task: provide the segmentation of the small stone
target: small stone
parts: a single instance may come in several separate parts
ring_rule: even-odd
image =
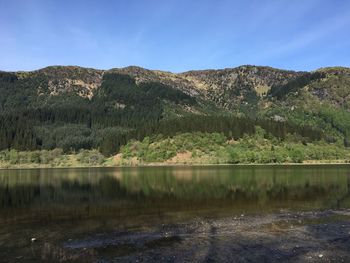
[[[33,237],[32,239],[31,237],[31,242],[33,242],[37,241],[37,239]]]
[[[319,254],[318,257],[321,258],[323,257],[323,254]]]

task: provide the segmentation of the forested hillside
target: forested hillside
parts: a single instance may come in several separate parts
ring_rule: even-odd
[[[26,151],[59,149],[68,154],[84,149],[96,149],[107,157],[116,154],[132,140],[142,141],[147,137],[161,135],[161,139],[174,137],[184,133],[203,134],[221,133],[227,142],[233,140],[237,141],[247,136],[254,136],[259,129],[263,129],[265,140],[277,140],[276,144],[282,144],[293,136],[293,141],[306,146],[310,143],[320,143],[325,147],[340,147],[346,151],[350,145],[350,68],[326,68],[311,72],[301,72],[287,71],[266,67],[244,66],[232,69],[195,71],[176,74],[168,72],[147,70],[137,67],[131,67],[106,71],[76,67],[65,67],[55,66],[31,72],[0,72],[0,150],[8,151],[12,149]]]

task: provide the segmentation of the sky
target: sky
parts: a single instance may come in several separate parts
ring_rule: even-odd
[[[0,0],[0,70],[10,71],[39,69],[51,65],[73,65],[103,69],[135,65],[147,68],[178,72],[196,69],[213,69],[234,67],[247,64],[272,66],[277,68],[297,70],[312,70],[327,66],[350,66],[350,1],[344,0],[155,0]]]

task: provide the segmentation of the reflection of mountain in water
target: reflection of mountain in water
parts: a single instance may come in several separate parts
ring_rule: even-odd
[[[299,166],[239,167],[226,166],[222,167],[159,167],[155,168],[89,169],[22,170],[0,171],[0,209],[6,212],[10,209],[22,208],[22,212],[33,209],[40,209],[41,213],[48,211],[59,210],[61,214],[70,213],[73,208],[78,214],[80,210],[89,215],[118,210],[118,213],[127,214],[134,210],[140,213],[147,211],[152,211],[156,208],[161,211],[171,211],[201,209],[222,208],[233,210],[238,209],[247,209],[263,211],[267,209],[288,208],[324,208],[332,206],[344,206],[348,203],[350,168],[346,166],[315,166],[309,167]]]

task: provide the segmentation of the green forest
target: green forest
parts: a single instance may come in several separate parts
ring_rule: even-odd
[[[348,85],[348,76],[329,77],[325,72],[306,73],[282,85],[273,85],[264,98],[252,97],[253,91],[247,92],[246,105],[253,105],[248,112],[241,104],[233,109],[221,107],[215,102],[156,81],[138,83],[134,76],[113,72],[104,73],[100,86],[90,99],[72,92],[62,92],[58,95],[53,95],[50,89],[53,85],[59,86],[60,80],[53,79],[51,75],[40,73],[16,73],[0,72],[0,162],[5,166],[32,163],[55,166],[63,163],[69,165],[72,161],[70,156],[74,155],[74,164],[106,165],[111,162],[110,157],[120,153],[125,164],[131,163],[131,159],[138,159],[137,163],[163,162],[175,157],[178,153],[191,152],[192,162],[225,163],[270,163],[301,162],[307,160],[349,160],[350,116],[348,105],[335,106],[328,98],[323,101],[315,100],[305,88],[315,86],[318,93],[325,89],[332,89],[335,94],[347,92],[342,90],[340,85]],[[273,105],[266,109],[261,107],[262,102]],[[302,105],[294,111],[294,105]],[[231,96],[238,96],[237,91]]]

